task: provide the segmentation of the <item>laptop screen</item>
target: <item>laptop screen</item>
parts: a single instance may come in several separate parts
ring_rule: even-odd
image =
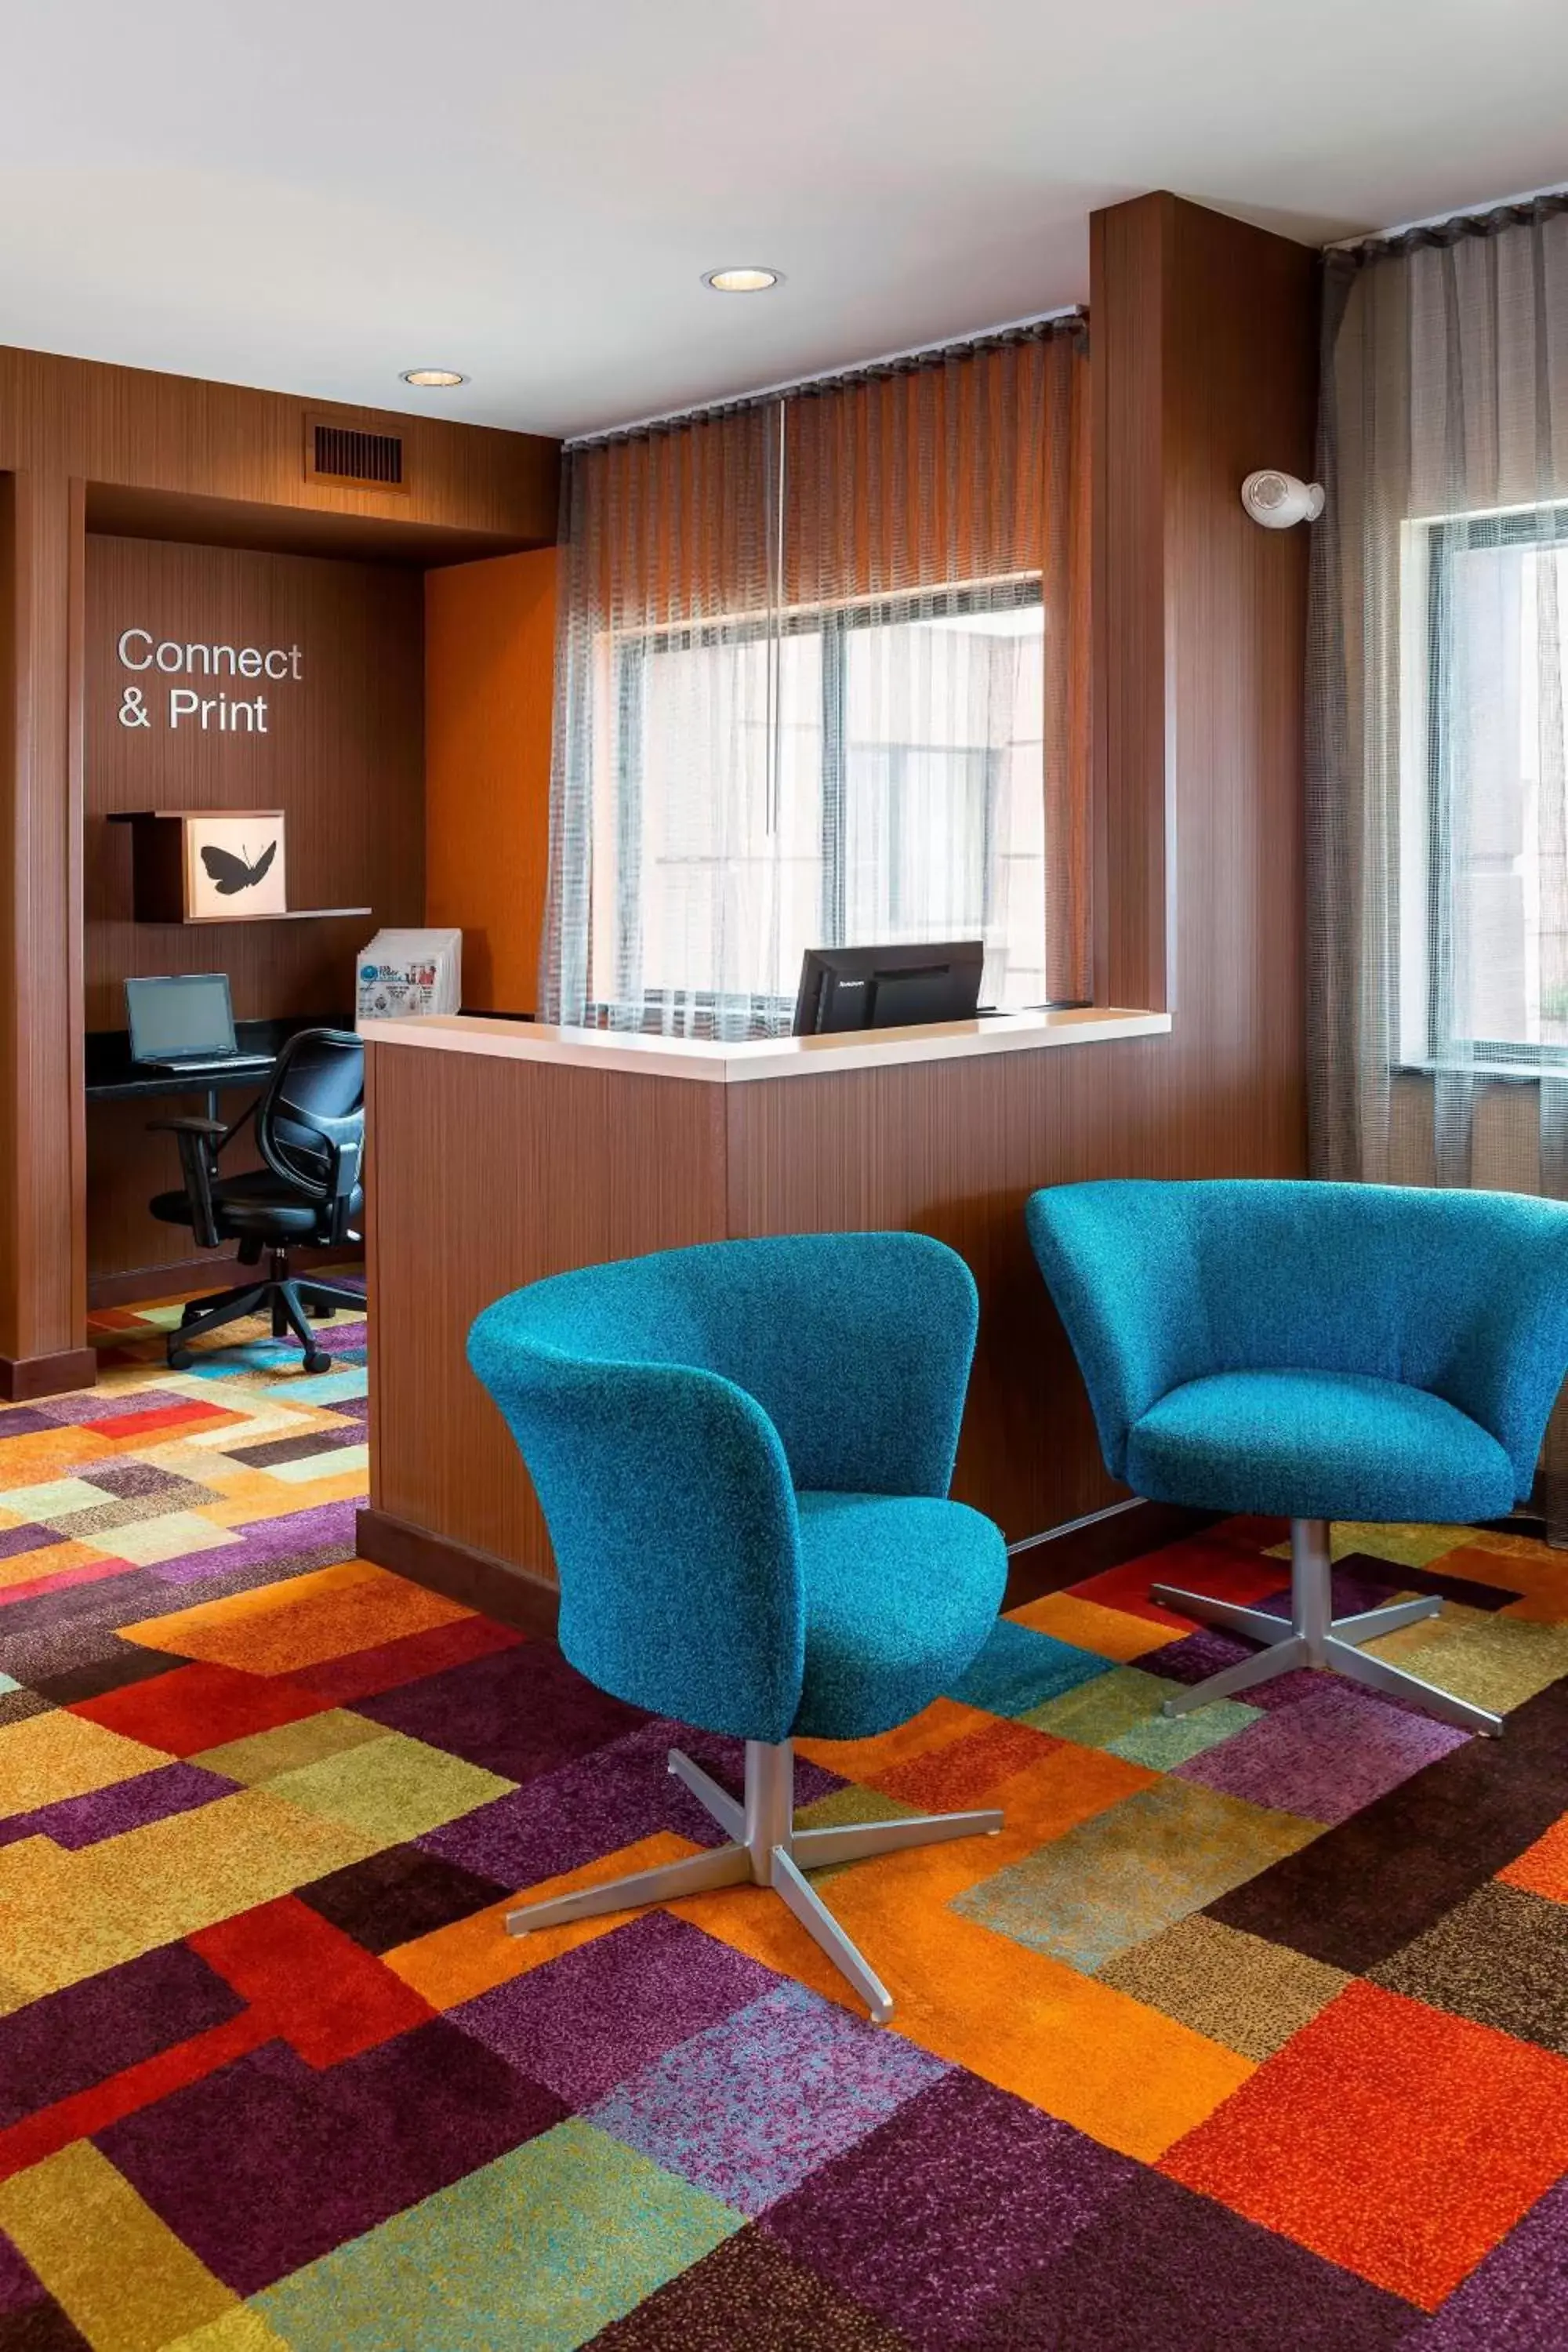
[[[222,972],[198,975],[129,979],[124,982],[132,1059],[139,1061],[231,1053],[237,1048],[227,974]]]

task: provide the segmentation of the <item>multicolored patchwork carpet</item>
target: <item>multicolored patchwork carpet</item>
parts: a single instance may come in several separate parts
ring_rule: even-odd
[[[1384,1644],[1430,1678],[1510,1714],[1503,1741],[1479,1742],[1348,1685],[1302,1675],[1173,1723],[1157,1704],[1237,1652],[1147,1601],[1148,1560],[1098,1576],[1007,1620],[959,1687],[905,1729],[855,1746],[804,1743],[797,1795],[808,1821],[1000,1802],[1004,1834],[837,1870],[830,1899],[895,1992],[894,2027],[873,2029],[779,1903],[748,1890],[512,1941],[500,1922],[517,1889],[564,1889],[681,1854],[718,1834],[663,1764],[675,1728],[594,1691],[555,1652],[353,1558],[353,1508],[364,1481],[363,1323],[323,1326],[335,1369],[314,1378],[265,1338],[163,1370],[161,1309],[104,1318],[100,1389],[0,1413],[0,2352],[879,2352],[1055,2351],[1563,2352],[1568,2331],[1568,1569],[1524,1538],[1443,1528],[1340,1529],[1342,1611],[1411,1590],[1441,1593],[1444,1613]],[[1280,1528],[1237,1521],[1160,1556],[1159,1572],[1249,1601],[1281,1592]],[[682,1733],[682,1743],[734,1786],[734,1746]]]

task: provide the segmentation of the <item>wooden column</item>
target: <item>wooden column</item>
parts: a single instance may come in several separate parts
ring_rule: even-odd
[[[16,1400],[91,1383],[94,1352],[81,1344],[85,1310],[80,842],[80,651],[85,515],[83,485],[63,474],[24,469],[0,478],[0,1394]]]
[[[1268,465],[1310,476],[1315,396],[1316,261],[1310,248],[1160,192],[1091,215],[1091,324],[1094,414],[1094,731],[1097,812],[1097,993],[1102,1001],[1215,1016],[1211,1034],[1247,1033],[1255,1070],[1289,1068],[1300,1096],[1304,657],[1308,530],[1266,531],[1246,516],[1237,493],[1247,472]]]

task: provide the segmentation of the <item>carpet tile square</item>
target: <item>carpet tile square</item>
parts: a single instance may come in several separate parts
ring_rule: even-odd
[[[1161,2163],[1167,2175],[1423,2308],[1434,2310],[1568,2167],[1568,2063],[1557,2056],[1373,1985],[1359,1982],[1348,1988]],[[1453,2183],[1464,2182],[1463,2212],[1456,2211]]]
[[[1320,1675],[1315,1687],[1294,1705],[1268,1713],[1236,1737],[1205,1750],[1176,1768],[1178,1777],[1250,1801],[1326,1824],[1339,1823],[1434,1760],[1465,1743],[1471,1735],[1333,1678]]]
[[[1389,1638],[1402,1643],[1398,1660],[1410,1672],[1473,1703],[1500,1712],[1511,1711],[1568,1673],[1568,1624],[1496,1615],[1458,1625],[1448,1617]],[[1394,1654],[1387,1643],[1371,1645],[1381,1653]]]
[[[410,1845],[395,1845],[298,1889],[300,1899],[368,1950],[380,1954],[492,1906],[508,1892],[502,1885]]]
[[[1251,1705],[1223,1698],[1184,1715],[1167,1717],[1162,1711],[1144,1717],[1107,1743],[1109,1752],[1152,1770],[1168,1772],[1231,1738],[1259,1719],[1260,1710]]]
[[[618,2084],[689,2038],[778,1989],[773,1973],[663,1911],[653,1911],[564,1956],[552,1966],[516,1979],[448,2012],[449,2021],[579,2109],[589,2107]]]
[[[1235,1519],[1015,1612],[955,1691],[871,1741],[800,1743],[795,1801],[803,1823],[999,1804],[1004,1831],[824,1872],[824,1896],[893,1990],[893,2027],[877,2030],[819,1950],[765,1890],[736,1890],[511,1938],[503,1925],[520,1893],[585,1886],[693,1852],[721,1833],[666,1767],[675,1744],[735,1790],[741,1749],[597,1694],[554,1649],[354,1559],[355,1509],[364,1488],[366,1319],[356,1308],[319,1328],[334,1366],[318,1379],[255,1326],[167,1373],[168,1304],[104,1318],[97,1391],[0,1411],[0,2352],[521,2351],[686,2352],[1556,2352],[1568,2339],[1568,1570],[1518,1529],[1334,1529],[1343,1600],[1430,1590],[1444,1612],[1386,1643],[1435,1678],[1504,1705],[1507,1737],[1481,1742],[1306,1672],[1177,1720],[1158,1712],[1163,1693],[1247,1652],[1147,1600],[1153,1580],[1283,1607],[1282,1524]]]
[[[365,1701],[362,1711],[390,1727],[435,1745],[518,1784],[600,1748],[647,1721],[644,1713],[596,1690],[573,1669],[553,1645],[528,1644],[463,1664]]]
[[[825,2158],[841,2152],[944,2071],[941,2062],[893,2034],[881,2032],[797,1985],[789,1982],[674,2048],[628,2080],[589,2112],[596,2126],[736,2210],[755,2216],[796,2186]]]
[[[952,1696],[967,1705],[996,1715],[1018,1717],[1081,1684],[1110,1672],[1109,1660],[1005,1619],[999,1621],[979,1654],[955,1684]]]
[[[1013,1621],[1105,1657],[1109,1661],[1131,1664],[1169,1639],[1166,1626],[1082,1597],[1079,1591],[1068,1590],[1049,1593],[1009,1613]]]
[[[1568,1906],[1518,1887],[1492,1881],[1485,1884],[1427,1931],[1372,1971],[1376,1982],[1436,2007],[1496,2028],[1506,2033],[1568,2056]]]
[[[568,2113],[561,2100],[439,2019],[322,2070],[276,2041],[99,2135],[102,2151],[164,2221],[226,2285],[248,2297],[554,2125]]]
[[[149,1515],[137,1520],[121,1522],[92,1539],[119,1559],[137,1565],[149,1567],[201,1558],[203,1575],[219,1573],[229,1561],[216,1562],[206,1555],[235,1552],[237,1542],[232,1532],[192,1512],[176,1512],[165,1517]]]
[[[1274,1943],[1230,1929],[1198,1912],[1110,1959],[1100,1970],[1101,1979],[1219,2043],[1259,2063],[1270,2057],[1352,1981],[1344,1973]]]
[[[775,2240],[755,2225],[742,2230],[592,2339],[589,2352],[909,2352],[909,2338],[894,2332],[815,2271],[795,2261]]]
[[[493,1774],[401,1734],[385,1731],[380,1738],[339,1748],[335,1753],[279,1775],[268,1783],[274,1796],[289,1804],[363,1831],[380,1845],[401,1843],[435,1829],[509,1792],[509,1784]]]
[[[1136,2175],[1137,2167],[1037,2108],[957,2072],[922,2091],[850,2149],[830,2161],[763,2217],[762,2230],[927,2352],[971,2340],[987,2315],[1036,2271],[1050,2263]]]
[[[1182,1684],[1194,1685],[1214,1674],[1257,1654],[1255,1645],[1209,1628],[1199,1628],[1146,1654],[1139,1662],[1144,1672]],[[1307,1670],[1285,1675],[1252,1687],[1247,1703],[1265,1713],[1297,1702],[1320,1688],[1320,1678]]]
[[[1116,1739],[1155,1717],[1163,1700],[1179,1686],[1131,1665],[1121,1665],[1028,1710],[1021,1719],[1039,1730],[1085,1746],[1110,1747]]]
[[[294,2352],[407,2352],[415,2345],[450,2352],[572,2351],[741,2227],[741,2216],[579,2120],[573,2120],[488,2164],[263,2294],[254,2307]]]
[[[966,1917],[1091,1974],[1120,1952],[1141,1942],[1309,1842],[1317,1832],[1312,1823],[1169,1779],[1128,1798],[961,1895],[953,1906]]]
[[[1420,2315],[1410,2303],[1158,2175],[1144,2175],[1078,2237],[1061,2258],[1030,2279],[969,2342],[975,2352],[1393,2352],[1407,2343]]]

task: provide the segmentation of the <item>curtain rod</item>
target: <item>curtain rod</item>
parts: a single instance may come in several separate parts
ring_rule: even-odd
[[[1058,333],[1087,333],[1088,313],[1083,305],[1072,305],[1006,322],[963,337],[911,347],[853,364],[771,384],[714,402],[701,403],[568,438],[562,445],[566,451],[607,444],[710,418],[728,416],[797,393],[865,381],[1014,342],[1043,340]]]
[[[1560,183],[1513,196],[1441,214],[1332,243],[1324,248],[1325,266],[1331,271],[1355,270],[1370,263],[1423,248],[1447,247],[1471,237],[1485,237],[1550,218],[1568,209],[1568,183]]]

